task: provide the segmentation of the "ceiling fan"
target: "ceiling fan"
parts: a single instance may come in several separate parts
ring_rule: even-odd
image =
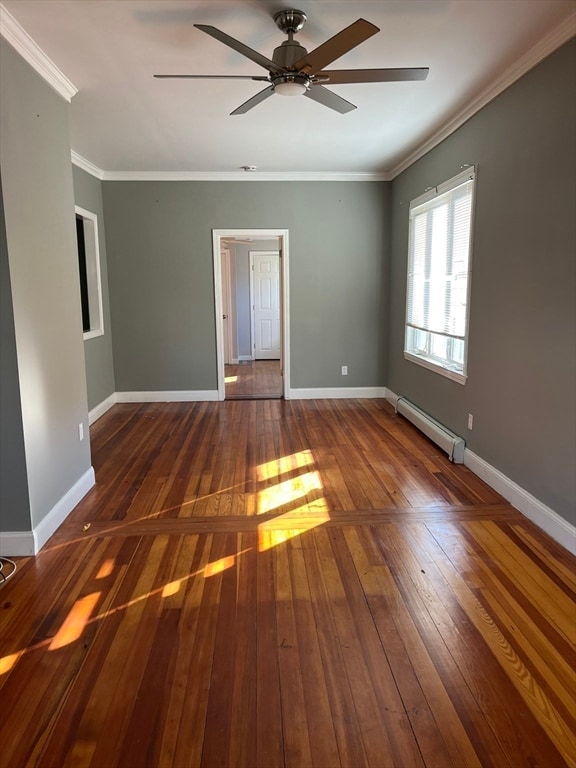
[[[269,75],[153,75],[157,78],[214,79],[246,79],[268,83],[267,87],[249,99],[233,111],[231,115],[244,114],[274,94],[289,95],[303,95],[342,114],[352,111],[356,106],[325,87],[324,84],[336,85],[345,84],[424,80],[429,73],[429,68],[399,68],[343,70],[324,70],[325,67],[378,32],[379,28],[364,19],[359,19],[310,52],[294,40],[294,35],[303,28],[308,16],[303,12],[294,8],[276,12],[273,18],[278,28],[287,35],[288,39],[275,49],[271,60],[211,25],[195,24],[196,28],[218,40],[267,70]]]

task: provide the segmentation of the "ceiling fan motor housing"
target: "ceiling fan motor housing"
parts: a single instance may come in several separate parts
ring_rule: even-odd
[[[293,39],[287,39],[280,46],[276,47],[273,53],[272,60],[276,64],[284,69],[292,69],[293,65],[307,54],[307,50],[301,45]]]
[[[293,68],[295,63],[307,55],[307,50],[292,38],[290,33],[290,37],[274,50],[272,58],[275,64],[282,68],[285,72],[281,74],[277,74],[271,73],[271,79],[275,92],[287,95],[295,95],[303,93],[309,89],[311,85],[311,78],[304,72],[299,72]]]

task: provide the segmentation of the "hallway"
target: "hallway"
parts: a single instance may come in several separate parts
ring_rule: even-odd
[[[254,361],[241,361],[238,365],[225,365],[225,399],[272,399],[282,397],[282,386],[281,365],[279,360],[256,360]]]

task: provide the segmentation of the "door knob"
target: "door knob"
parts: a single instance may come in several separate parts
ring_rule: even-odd
[[[223,314],[223,319],[228,319],[228,314]]]

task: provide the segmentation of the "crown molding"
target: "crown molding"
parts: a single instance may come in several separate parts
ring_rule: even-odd
[[[182,171],[167,172],[163,171],[106,171],[100,168],[73,150],[71,156],[73,164],[99,179],[105,181],[391,181],[391,176],[386,173],[320,172],[247,172],[243,171],[227,172],[204,172]]]
[[[496,97],[552,53],[576,35],[576,11],[562,22],[518,60],[504,71],[501,76],[477,96],[461,111],[399,163],[390,171],[372,173],[366,172],[256,172],[236,171],[232,172],[154,171],[104,171],[73,151],[71,160],[77,165],[100,180],[111,181],[388,181],[392,180],[448,137]]]
[[[534,46],[524,55],[508,68],[489,86],[477,96],[460,112],[410,154],[403,159],[388,175],[389,179],[393,179],[453,133],[491,101],[538,64],[545,58],[576,35],[576,12],[574,12]]]
[[[204,172],[182,171],[171,172],[157,171],[103,171],[103,180],[110,181],[246,181],[385,181],[391,181],[390,175],[386,173],[323,172],[247,172],[243,171],[227,172]]]
[[[105,176],[105,172],[95,165],[73,150],[71,150],[71,155],[72,163],[83,170],[100,180],[103,180]]]
[[[69,103],[78,90],[73,84],[50,59],[4,6],[0,3],[0,35],[5,38],[34,70],[64,99]]]
[[[477,96],[460,112],[407,156],[390,171],[372,173],[336,172],[220,172],[104,171],[72,150],[72,162],[100,180],[135,181],[391,181],[454,132],[475,114],[526,73],[576,34],[576,12],[574,12],[512,65],[495,81]],[[0,33],[50,86],[69,103],[78,90],[48,57],[4,6],[0,2]]]

